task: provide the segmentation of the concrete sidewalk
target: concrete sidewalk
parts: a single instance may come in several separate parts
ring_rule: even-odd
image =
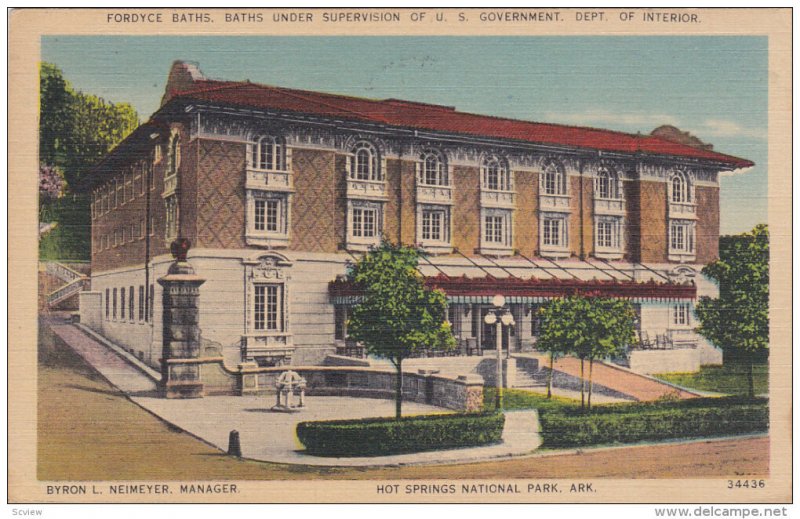
[[[243,457],[264,461],[294,464],[332,466],[370,466],[473,462],[528,454],[541,444],[536,411],[508,412],[501,443],[489,446],[366,458],[328,458],[305,455],[295,435],[296,423],[303,421],[394,416],[394,401],[380,399],[310,396],[306,400],[306,408],[298,413],[275,413],[269,411],[274,403],[274,395],[258,396],[213,396],[200,399],[170,400],[158,397],[155,381],[116,352],[73,325],[51,318],[46,318],[42,321],[101,374],[137,404],[168,422],[225,451],[231,429],[239,431]],[[403,402],[404,415],[450,413],[447,409],[410,402]]]

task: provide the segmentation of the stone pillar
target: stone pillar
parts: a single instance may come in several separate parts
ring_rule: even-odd
[[[172,245],[172,252],[176,260],[170,267],[166,276],[157,280],[163,288],[163,346],[161,362],[161,370],[162,376],[160,386],[161,394],[167,398],[197,398],[205,396],[201,373],[201,365],[198,361],[201,350],[201,333],[199,325],[199,288],[205,280],[196,275],[192,267],[185,259],[190,245],[188,240],[179,238]]]

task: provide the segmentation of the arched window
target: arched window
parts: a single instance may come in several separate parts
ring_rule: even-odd
[[[434,150],[426,150],[421,155],[421,171],[420,180],[422,184],[434,186],[447,186],[449,183],[446,164],[441,154]]]
[[[679,171],[674,173],[670,180],[671,188],[671,201],[675,203],[687,203],[691,202],[690,189],[689,181],[685,173]]]
[[[599,168],[597,175],[597,197],[603,199],[617,199],[621,198],[620,194],[619,185],[617,174],[605,168]]]
[[[378,181],[382,180],[377,151],[373,145],[365,141],[360,141],[353,147],[353,155],[350,174],[351,178],[357,180],[369,180]]]
[[[554,162],[550,162],[545,167],[542,176],[542,188],[545,195],[566,195],[566,176],[562,168]]]
[[[165,176],[170,177],[177,174],[180,164],[180,137],[178,133],[173,133],[168,144],[168,157],[167,170]]]
[[[483,177],[483,185],[484,189],[492,190],[509,191],[512,189],[510,175],[508,167],[505,161],[495,155],[490,155],[485,158],[482,165]]]
[[[271,136],[259,136],[251,145],[251,167],[255,169],[264,170],[279,170],[281,171],[285,169],[285,148],[281,139]]]

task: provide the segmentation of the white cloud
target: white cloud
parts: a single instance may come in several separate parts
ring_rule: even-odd
[[[688,131],[700,139],[707,142],[713,142],[713,138],[720,137],[743,137],[762,140],[766,140],[767,134],[766,129],[747,127],[729,119],[713,118],[706,119],[698,125],[689,124],[679,119],[673,115],[660,113],[612,112],[605,110],[590,110],[585,112],[575,113],[568,113],[548,112],[544,114],[544,121],[555,123],[608,128],[618,128],[628,131],[639,131],[643,133],[648,133],[658,126],[665,125],[675,126],[683,131]]]
[[[545,114],[545,120],[555,123],[591,126],[623,126],[628,127],[635,126],[639,127],[648,132],[658,126],[666,124],[673,125],[677,125],[678,121],[674,116],[663,114],[650,114],[626,112],[613,113],[608,111],[593,110],[580,113],[566,113],[549,112]]]
[[[725,119],[706,119],[696,130],[697,134],[715,137],[747,137],[766,140],[767,136],[767,132],[763,129],[744,127],[733,121]]]

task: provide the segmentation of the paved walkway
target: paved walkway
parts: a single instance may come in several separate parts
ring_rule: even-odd
[[[296,413],[274,413],[269,410],[274,403],[274,395],[258,396],[217,396],[182,400],[158,398],[154,380],[96,339],[89,336],[75,326],[53,318],[44,318],[43,322],[99,372],[137,404],[165,420],[223,450],[227,450],[229,431],[239,430],[243,457],[257,460],[295,464],[335,466],[363,466],[471,462],[527,454],[542,444],[538,431],[538,419],[535,411],[510,412],[506,414],[506,422],[501,443],[490,446],[367,458],[328,458],[305,455],[295,435],[296,424],[300,421],[393,416],[395,403],[391,400],[341,397],[308,396],[306,409]],[[452,412],[442,408],[404,401],[404,415]]]
[[[682,399],[693,398],[699,396],[698,394],[685,390],[676,387],[648,376],[638,374],[624,368],[595,361],[592,372],[593,382],[618,392],[629,396],[639,401],[652,401],[668,395],[674,395]],[[553,369],[580,378],[580,360],[572,357],[563,357],[555,361]],[[588,378],[588,361],[585,365],[585,374]],[[537,358],[543,359],[546,357],[533,354]]]

